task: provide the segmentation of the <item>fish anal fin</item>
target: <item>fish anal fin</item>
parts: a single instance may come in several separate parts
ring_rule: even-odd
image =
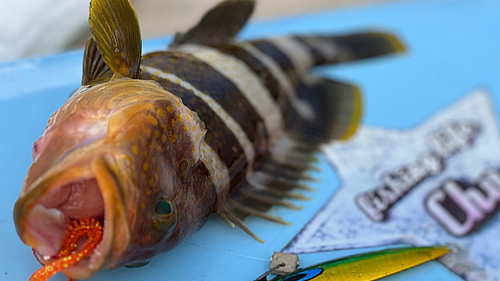
[[[92,0],[90,4],[89,22],[94,41],[104,61],[114,74],[115,78],[125,77],[132,78],[139,78],[140,74],[140,65],[142,46],[140,30],[138,20],[134,10],[128,0]]]
[[[184,33],[178,33],[175,37],[172,46],[184,44],[189,44],[214,45],[226,43],[235,37],[244,25],[252,13],[255,5],[255,0],[228,0],[219,4],[206,13],[197,25]]]
[[[309,120],[299,115],[299,113],[291,112],[286,122],[286,130],[289,137],[294,141],[308,143],[311,145],[317,144],[326,143],[332,140],[345,140],[352,136],[355,132],[360,122],[362,110],[362,99],[360,91],[356,86],[320,77],[307,77],[301,84],[298,90],[298,96],[302,101],[310,104],[314,109],[315,115],[313,119]]]
[[[109,80],[113,74],[102,58],[101,53],[100,53],[94,40],[91,38],[87,40],[85,47],[83,64],[82,81],[81,85],[90,85],[95,84],[101,81]]]

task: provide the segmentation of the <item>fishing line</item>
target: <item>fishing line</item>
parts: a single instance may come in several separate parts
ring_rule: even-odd
[[[271,261],[268,259],[266,259],[255,257],[244,255],[233,253],[217,249],[206,246],[204,246],[189,242],[182,242],[193,246],[195,246],[209,250],[226,254],[240,257],[250,259],[261,261],[264,261],[268,263]]]

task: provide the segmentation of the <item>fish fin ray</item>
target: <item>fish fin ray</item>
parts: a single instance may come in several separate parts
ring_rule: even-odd
[[[226,209],[224,212],[224,213],[228,220],[229,220],[245,232],[259,242],[263,243],[265,242],[261,239],[248,228],[244,222],[244,218],[242,219],[238,218],[236,213],[230,211]]]
[[[109,68],[102,58],[102,57],[93,38],[87,40],[85,47],[83,64],[82,81],[81,85],[91,85],[102,80],[109,80],[112,74]]]
[[[290,202],[283,200],[279,199],[276,197],[271,196],[264,193],[259,193],[251,190],[245,189],[243,189],[239,190],[247,197],[263,203],[263,204],[267,204],[270,206],[276,205],[284,207],[295,210],[299,210],[303,209],[303,206],[298,206]]]
[[[302,200],[308,200],[312,199],[302,193],[314,191],[305,184],[311,179],[307,174],[309,165],[302,165],[297,167],[292,165],[278,163],[268,156],[259,164],[249,178],[236,188],[232,190],[228,198],[221,205],[218,212],[220,216],[230,224],[235,225],[239,227],[254,238],[256,237],[243,222],[250,216],[258,217],[270,221],[286,225],[291,225],[278,215],[275,214],[274,206],[278,206],[294,210],[300,210],[304,207],[293,204],[293,201]]]
[[[291,224],[285,221],[279,216],[274,215],[270,215],[264,212],[254,209],[251,207],[245,206],[242,204],[230,198],[228,201],[228,208],[230,208],[234,210],[236,210],[246,215],[259,217],[263,219],[264,219],[278,223],[285,225],[289,225]]]
[[[253,11],[255,4],[255,0],[228,0],[219,4],[206,13],[197,25],[184,33],[177,33],[171,46],[193,43],[192,44],[212,45],[226,43],[232,39],[241,29],[248,20]]]
[[[218,215],[233,228],[235,228],[235,224],[230,220],[224,212],[219,212]]]
[[[138,20],[134,10],[128,0],[92,0],[90,4],[89,22],[94,41],[104,61],[113,72],[115,78],[125,77],[132,78],[138,78],[141,76],[140,69],[142,46],[140,30]]]

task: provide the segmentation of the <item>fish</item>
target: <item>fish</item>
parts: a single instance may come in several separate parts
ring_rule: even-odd
[[[33,145],[33,162],[28,170],[13,212],[16,230],[23,243],[32,248],[42,264],[50,264],[58,257],[68,226],[90,219],[101,224],[102,236],[90,255],[77,263],[59,268],[70,278],[81,279],[89,278],[102,269],[144,265],[155,255],[171,250],[202,228],[209,217],[216,214],[233,227],[237,226],[258,241],[264,242],[245,225],[245,218],[254,216],[287,225],[282,218],[270,214],[269,210],[276,205],[299,210],[289,199],[307,199],[299,191],[309,189],[305,182],[311,179],[307,172],[315,168],[316,154],[322,144],[335,140],[346,140],[354,134],[361,118],[362,100],[360,91],[356,86],[326,78],[309,75],[309,70],[315,66],[339,63],[404,52],[404,45],[394,36],[385,32],[372,31],[343,35],[297,35],[242,41],[234,38],[248,20],[256,3],[252,0],[226,0],[209,10],[196,26],[183,33],[178,33],[169,47],[164,50],[143,55],[141,37],[137,15],[128,0],[91,0],[89,10],[89,24],[92,35],[84,48],[82,86],[50,117],[44,133]]]
[[[370,281],[380,279],[435,259],[454,251],[454,249],[447,246],[432,246],[430,247],[413,247],[388,249],[355,255],[328,261],[302,269],[299,269],[293,273],[283,276],[277,276],[269,281],[306,281],[310,280],[321,281],[350,280]]]

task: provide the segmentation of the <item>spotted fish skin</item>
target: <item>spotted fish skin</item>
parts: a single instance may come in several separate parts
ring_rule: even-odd
[[[307,170],[313,167],[314,155],[320,144],[336,139],[345,139],[353,134],[360,118],[361,106],[360,94],[356,87],[324,78],[312,78],[307,75],[309,69],[317,65],[374,57],[401,51],[401,44],[392,36],[381,33],[365,33],[333,37],[293,36],[241,42],[234,41],[234,37],[249,16],[255,3],[251,0],[231,0],[223,2],[208,12],[198,25],[184,34],[178,34],[169,49],[141,56],[141,41],[137,18],[128,0],[92,0],[89,20],[93,36],[86,45],[82,86],[51,118],[44,133],[34,146],[34,162],[29,169],[14,211],[16,229],[21,239],[41,256],[54,256],[58,251],[65,228],[72,220],[90,217],[104,220],[103,239],[86,265],[68,267],[64,274],[77,279],[88,278],[104,267],[112,268],[142,264],[155,255],[174,248],[202,227],[210,215],[216,213],[230,224],[236,225],[256,239],[261,241],[243,222],[250,215],[286,224],[281,218],[268,215],[267,211],[276,204],[298,210],[287,198],[304,198],[293,191],[308,188],[299,182],[308,179]]]

